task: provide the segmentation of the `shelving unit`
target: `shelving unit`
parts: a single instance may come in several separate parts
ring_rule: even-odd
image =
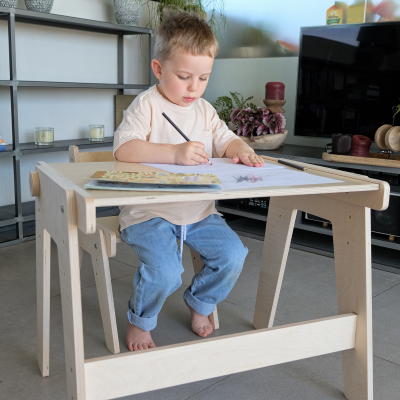
[[[322,155],[323,149],[314,147],[294,145],[285,145],[274,151],[255,151],[260,155],[264,155],[328,167],[333,168],[344,168],[362,172],[369,172],[400,175],[400,168],[394,168],[357,164],[333,162],[322,160]],[[265,226],[260,222],[267,220],[268,209],[251,209],[245,205],[235,205],[224,202],[218,202],[217,207],[218,211],[231,216],[242,217],[242,220],[237,219],[233,219],[231,224],[232,228],[250,237],[263,239]],[[317,243],[314,248],[321,254],[328,255],[333,249],[331,244],[326,239],[332,237],[332,231],[330,225],[324,227],[321,222],[305,219],[304,213],[299,212],[296,219],[295,225],[294,242],[303,243],[293,247],[302,248],[307,247],[307,240],[302,241],[297,239],[308,232],[314,242],[317,234],[324,237],[320,246]],[[395,237],[395,240],[390,240],[388,235],[372,232],[372,236],[371,243],[374,248],[388,249],[396,251],[400,251],[400,238]],[[400,196],[400,186],[391,186],[391,196]],[[384,263],[384,257],[380,256],[374,259],[374,250],[373,252],[373,261],[380,263]]]
[[[108,89],[117,90],[117,94],[123,94],[124,89],[148,89],[151,85],[151,67],[150,62],[153,51],[153,31],[149,29],[69,17],[18,9],[0,7],[0,20],[8,21],[8,36],[10,80],[0,80],[0,86],[9,87],[10,91],[12,131],[12,144],[8,145],[5,152],[0,152],[0,157],[12,157],[15,200],[15,205],[0,207],[0,234],[9,228],[11,233],[4,239],[0,240],[0,247],[11,245],[34,239],[34,211],[33,202],[22,203],[21,196],[21,186],[20,159],[23,155],[62,151],[68,150],[69,145],[74,144],[81,148],[89,148],[109,146],[114,142],[112,137],[106,138],[104,142],[90,142],[86,139],[55,141],[54,146],[44,147],[39,147],[32,143],[19,143],[18,89],[22,87],[84,88],[91,89]],[[116,84],[94,83],[57,82],[35,81],[19,81],[17,75],[15,29],[16,22],[36,25],[40,25],[106,34],[117,35],[117,67],[118,75]],[[124,58],[123,37],[129,35],[149,35],[148,53],[149,57],[148,68],[149,83],[145,84],[125,84],[123,64]]]

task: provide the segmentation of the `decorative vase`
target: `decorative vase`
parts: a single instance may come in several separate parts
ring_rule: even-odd
[[[17,0],[0,0],[0,6],[3,7],[12,8],[16,8],[17,4]]]
[[[254,142],[247,136],[239,136],[242,140],[246,142],[248,145],[254,149],[261,150],[274,150],[278,148],[282,145],[288,134],[288,130],[285,130],[284,133],[262,135],[258,136],[254,136]]]
[[[114,5],[115,17],[118,24],[133,26],[138,26],[140,20],[142,8],[142,4],[141,0],[114,0]]]
[[[40,12],[44,13],[48,13],[51,11],[53,4],[54,0],[25,0],[26,7],[28,10]]]

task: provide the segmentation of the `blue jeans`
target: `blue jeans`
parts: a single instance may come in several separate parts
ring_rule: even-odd
[[[179,288],[182,283],[181,275],[184,271],[176,240],[180,238],[181,226],[173,224],[161,218],[154,218],[147,221],[127,227],[121,234],[121,238],[127,243],[134,248],[139,257],[141,263],[136,272],[133,282],[134,290],[128,305],[128,318],[130,323],[146,331],[154,329],[157,323],[157,317],[167,297]],[[212,214],[203,220],[186,226],[186,239],[184,243],[190,248],[199,253],[204,264],[201,272],[194,276],[191,284],[184,293],[184,298],[189,305],[200,314],[208,316],[214,311],[215,305],[225,299],[231,290],[239,276],[248,250],[237,236],[219,215]]]

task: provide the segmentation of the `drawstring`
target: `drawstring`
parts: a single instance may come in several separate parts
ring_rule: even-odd
[[[180,252],[181,258],[182,260],[183,252],[183,244],[185,239],[186,241],[186,225],[181,225],[180,245]]]

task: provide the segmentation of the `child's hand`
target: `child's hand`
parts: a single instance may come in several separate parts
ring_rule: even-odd
[[[182,144],[175,145],[175,164],[182,165],[199,165],[203,163],[208,163],[208,159],[209,155],[205,151],[205,147],[203,143],[194,141],[190,141]]]
[[[238,151],[234,157],[232,159],[233,163],[238,163],[240,162],[248,166],[253,167],[260,167],[264,166],[264,162],[262,158],[252,151],[248,151],[244,150],[246,151]]]

